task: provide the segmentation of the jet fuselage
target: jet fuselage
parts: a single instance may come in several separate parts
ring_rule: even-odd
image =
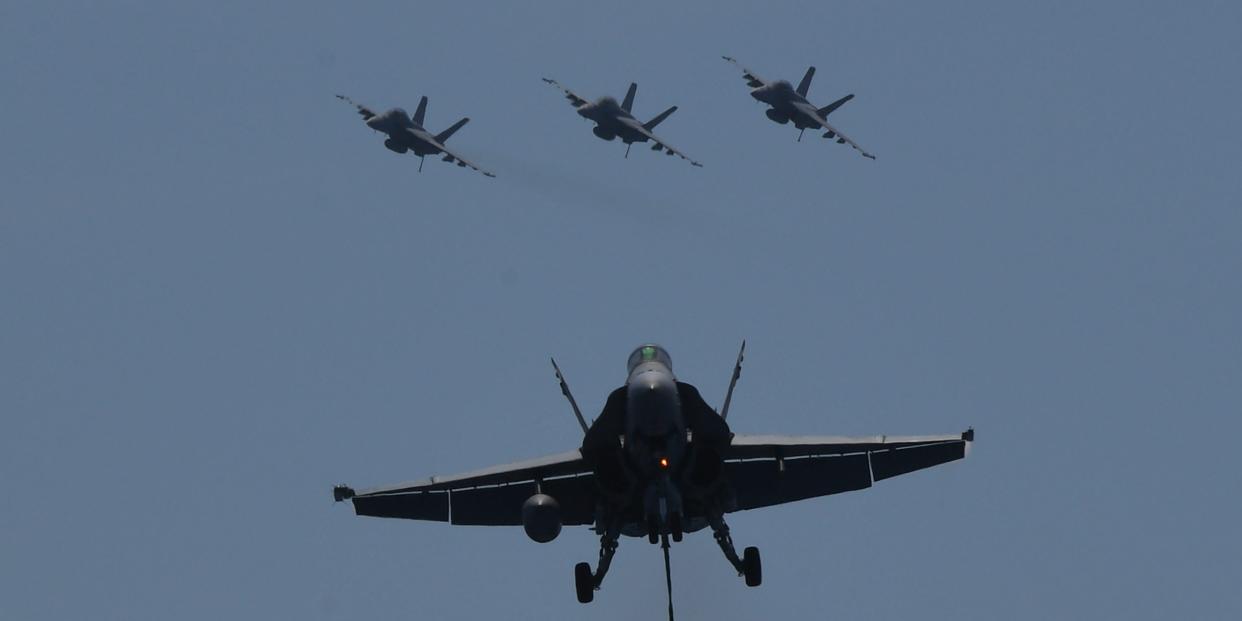
[[[384,145],[389,149],[399,153],[412,151],[419,156],[433,155],[442,151],[433,144],[434,137],[422,127],[412,121],[406,111],[400,108],[393,108],[366,121],[366,125],[389,136]]]
[[[799,105],[813,107],[806,99],[796,91],[790,82],[784,80],[780,80],[752,90],[750,94],[753,98],[770,106],[767,115],[772,120],[782,124],[792,121],[797,128],[802,129],[820,126],[819,122],[803,112]]]
[[[627,111],[612,97],[602,97],[594,102],[582,106],[577,109],[577,114],[597,124],[593,131],[597,137],[606,140],[612,140],[619,137],[624,143],[645,142],[649,139],[641,133],[633,129],[630,123],[638,123],[631,113]]]

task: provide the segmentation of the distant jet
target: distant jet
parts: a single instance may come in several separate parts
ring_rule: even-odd
[[[589,603],[602,584],[622,536],[643,537],[663,548],[670,621],[672,613],[669,541],[680,542],[684,534],[708,528],[732,568],[753,588],[763,581],[759,549],[747,546],[739,557],[725,519],[726,514],[867,488],[882,480],[964,458],[974,438],[973,430],[948,435],[843,437],[821,436],[734,435],[726,421],[733,392],[740,374],[745,345],[743,341],[720,412],[712,409],[693,385],[678,380],[667,350],[655,344],[640,345],[628,357],[626,382],[610,394],[599,417],[588,426],[558,366],[552,361],[558,382],[584,434],[580,449],[451,476],[435,476],[403,484],[358,491],[341,484],[334,488],[335,501],[351,500],[357,515],[445,522],[456,525],[523,526],[528,537],[541,544],[555,540],[564,525],[591,525],[600,538],[599,564],[579,563],[574,568],[577,599]],[[876,554],[897,557],[903,551],[878,547]],[[822,534],[835,537],[830,528]]]
[[[765,113],[769,119],[781,124],[792,122],[800,131],[798,138],[799,142],[806,128],[825,129],[824,138],[835,138],[838,144],[849,144],[867,158],[876,158],[828,123],[826,119],[829,114],[854,97],[852,93],[822,108],[817,108],[807,101],[806,96],[815,72],[815,67],[809,67],[797,88],[793,88],[789,81],[781,80],[771,82],[765,81],[753,72],[740,65],[733,57],[721,56],[727,61],[739,67],[743,72],[748,85],[753,88],[750,95],[757,100],[771,106]]]
[[[368,127],[381,132],[388,136],[384,143],[388,149],[401,154],[411,151],[420,158],[419,172],[422,171],[425,156],[444,153],[443,161],[457,163],[458,166],[471,168],[489,177],[496,177],[493,173],[487,171],[449,150],[444,144],[448,138],[468,122],[470,118],[463,118],[442,132],[434,135],[424,129],[423,125],[428,99],[425,95],[421,98],[412,120],[402,108],[394,108],[378,114],[370,109],[357,103],[345,96],[337,94],[336,97],[355,106]]]
[[[677,155],[697,167],[703,166],[652,133],[656,126],[677,110],[677,106],[673,106],[645,123],[640,122],[631,114],[631,110],[637,87],[636,83],[631,83],[623,102],[619,104],[614,98],[605,96],[592,103],[549,78],[541,78],[547,83],[561,90],[576,109],[579,115],[596,123],[593,133],[599,138],[610,141],[619,137],[627,145],[626,158],[633,142],[654,142],[651,148],[654,151],[664,150],[667,155]]]

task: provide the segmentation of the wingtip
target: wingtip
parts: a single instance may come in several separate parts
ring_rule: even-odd
[[[971,427],[961,434],[961,440],[968,442],[973,442],[974,440],[975,432],[973,427]]]
[[[345,484],[335,485],[333,491],[334,501],[339,502],[351,499],[356,495],[354,490]]]

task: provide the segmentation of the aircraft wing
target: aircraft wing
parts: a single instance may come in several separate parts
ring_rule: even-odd
[[[696,167],[702,167],[702,164],[694,160],[679,150],[673,147],[663,140],[659,138],[642,124],[635,119],[629,118],[620,120],[639,133],[645,136],[654,144],[652,150],[659,150],[663,149],[669,155],[676,155],[689,162]]]
[[[734,58],[727,56],[722,56],[723,59],[733,64],[743,71],[743,76],[747,83],[752,88],[758,88],[766,85],[768,83],[752,71],[743,66]]]
[[[369,120],[377,114],[370,109],[355,102],[351,98],[338,94],[337,93],[336,97],[354,106],[362,117],[364,121]]]
[[[555,80],[552,79],[546,78],[541,78],[544,82],[549,84],[563,92],[566,98],[575,108],[579,108],[590,102],[587,99],[576,94],[559,83]]]
[[[460,166],[468,167],[481,173],[488,177],[495,177],[495,174],[487,170],[481,168],[472,162],[460,156],[441,143],[434,140],[427,141],[441,150],[444,155],[443,160],[451,163],[455,162]]]
[[[824,129],[829,133],[826,137],[835,138],[838,143],[844,144],[848,144],[860,152],[861,155],[870,159],[876,159],[874,155],[868,152],[854,141],[843,134],[833,126],[822,116],[818,112],[814,107],[807,104],[796,103],[795,107],[815,120]]]
[[[725,472],[736,493],[736,510],[747,510],[849,491],[864,489],[881,480],[964,458],[974,438],[972,429],[960,434],[931,436],[876,436],[857,438],[825,436],[735,436],[725,458]]]
[[[569,452],[448,476],[434,476],[421,480],[390,486],[368,489],[357,492],[345,486],[335,487],[334,494],[337,501],[351,499],[357,515],[448,522],[457,525],[521,525],[521,508],[525,500],[535,493],[537,480],[543,493],[553,496],[560,503],[563,525],[588,525],[594,522],[597,488],[591,470],[583,461],[577,449]]]

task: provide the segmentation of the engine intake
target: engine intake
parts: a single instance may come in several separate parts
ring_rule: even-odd
[[[397,153],[403,154],[407,152],[408,148],[399,144],[395,142],[391,139],[385,139],[384,146],[388,149]]]
[[[616,139],[616,134],[609,132],[598,126],[595,126],[592,130],[595,135],[600,138],[604,140],[610,141]]]
[[[553,497],[541,493],[537,493],[528,498],[522,506],[522,521],[526,534],[534,541],[541,543],[546,543],[555,539],[561,531],[562,523],[559,504]]]
[[[764,112],[768,118],[773,121],[780,124],[785,124],[789,122],[789,117],[782,113],[774,109],[769,109]]]

